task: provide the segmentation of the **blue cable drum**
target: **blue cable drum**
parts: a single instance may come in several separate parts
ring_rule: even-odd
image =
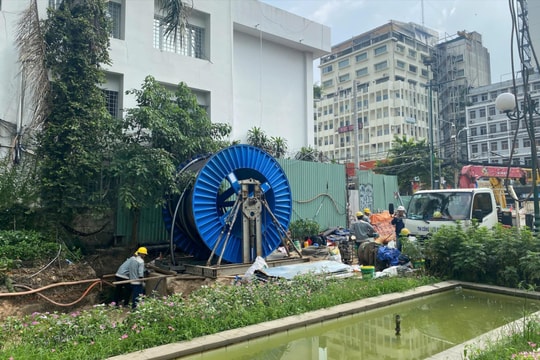
[[[225,245],[226,232],[221,234],[226,227],[227,218],[230,221],[234,203],[241,188],[240,181],[251,179],[260,181],[263,196],[272,214],[263,205],[261,215],[262,257],[269,256],[281,243],[284,229],[288,228],[292,212],[292,195],[286,175],[277,161],[262,149],[248,145],[235,145],[222,150],[207,158],[193,161],[191,167],[197,167],[198,173],[192,188],[186,190],[180,200],[180,205],[174,225],[178,233],[174,240],[181,249],[199,259],[208,259],[214,246],[216,256],[223,254],[223,260],[232,263],[243,263],[242,252],[242,218],[240,210],[231,230],[230,236]],[[172,213],[170,209],[164,211],[164,219],[169,231],[173,228]],[[278,223],[274,223],[274,216]]]

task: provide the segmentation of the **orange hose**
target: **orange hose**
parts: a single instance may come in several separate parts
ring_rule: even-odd
[[[37,291],[37,295],[41,297],[55,305],[64,307],[68,307],[76,304],[82,300],[89,292],[92,288],[101,283],[101,280],[98,279],[87,288],[81,296],[76,300],[70,303],[66,304],[59,303],[53,300],[38,292]],[[15,284],[12,286],[16,287],[20,287],[24,288],[31,289],[31,288],[25,285],[15,285]],[[44,288],[34,290],[27,292],[23,292],[26,293],[34,293],[38,290],[39,291],[45,289],[45,286]],[[10,293],[13,294],[23,294],[21,293]]]
[[[90,279],[86,280],[83,280],[71,282],[62,282],[48,285],[44,287],[24,292],[6,293],[0,293],[0,297],[15,296],[27,295],[40,292],[47,289],[59,286],[75,285],[92,282],[100,282],[103,280],[99,279]],[[32,288],[22,285],[16,285],[20,287],[25,287],[30,289]]]

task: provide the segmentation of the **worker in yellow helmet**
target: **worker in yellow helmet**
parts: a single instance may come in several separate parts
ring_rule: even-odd
[[[371,213],[370,209],[366,207],[363,212],[364,212],[364,220],[370,223],[371,223]]]
[[[118,269],[115,275],[115,281],[121,281],[132,280],[128,283],[116,284],[115,297],[114,301],[117,306],[119,306],[122,301],[124,306],[128,306],[130,294],[131,292],[132,309],[136,308],[140,296],[144,294],[143,281],[145,271],[144,262],[144,258],[148,255],[148,251],[146,247],[139,247],[133,256],[132,256],[123,262]]]

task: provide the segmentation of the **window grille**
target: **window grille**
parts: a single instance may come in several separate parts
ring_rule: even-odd
[[[182,33],[175,38],[173,34],[169,34],[165,37],[165,32],[167,25],[162,19],[156,18],[154,20],[154,30],[153,39],[154,47],[163,51],[170,52],[201,59],[204,58],[204,47],[205,29],[200,27],[188,24]]]

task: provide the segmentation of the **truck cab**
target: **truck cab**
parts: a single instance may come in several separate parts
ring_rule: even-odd
[[[411,198],[406,212],[405,225],[412,235],[421,238],[425,237],[439,230],[441,226],[446,225],[450,226],[455,225],[458,220],[465,227],[471,226],[473,218],[477,220],[480,226],[491,228],[498,222],[498,210],[493,190],[489,188],[470,188],[465,189],[425,190],[417,191]]]

